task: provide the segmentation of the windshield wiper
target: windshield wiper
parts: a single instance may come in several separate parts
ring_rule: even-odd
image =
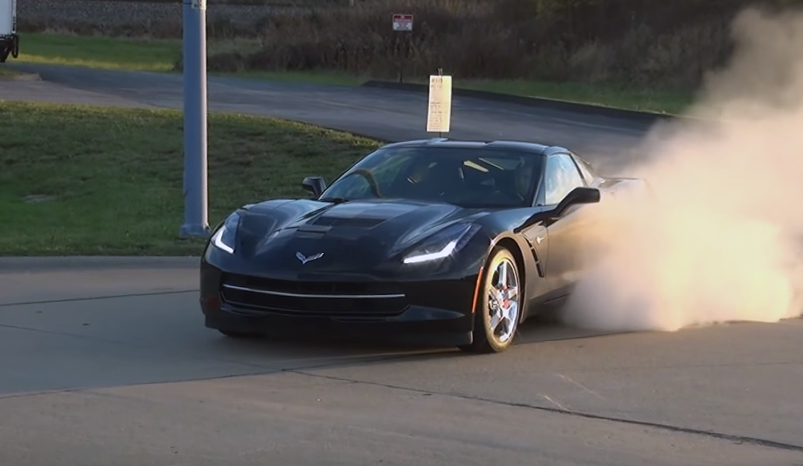
[[[333,198],[322,198],[318,200],[321,202],[328,202],[336,204],[341,204],[349,201],[348,199],[337,197]]]

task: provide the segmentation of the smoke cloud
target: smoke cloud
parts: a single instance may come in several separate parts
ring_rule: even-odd
[[[603,200],[605,224],[586,238],[603,253],[580,281],[563,314],[567,324],[604,330],[651,330],[674,331],[685,327],[737,321],[775,322],[801,315],[803,280],[803,88],[803,16],[799,12],[769,13],[751,9],[742,13],[732,25],[736,48],[728,67],[709,76],[698,104],[688,113],[696,118],[655,127],[639,151],[642,162],[627,169],[627,175],[647,179],[654,195],[636,195]]]

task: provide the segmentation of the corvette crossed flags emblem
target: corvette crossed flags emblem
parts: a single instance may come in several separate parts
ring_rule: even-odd
[[[302,254],[303,253],[298,252],[297,251],[296,256],[302,263],[302,265],[307,263],[308,262],[316,260],[324,256],[324,253],[320,253],[307,257]]]

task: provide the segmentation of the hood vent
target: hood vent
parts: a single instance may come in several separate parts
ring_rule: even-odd
[[[332,216],[322,216],[313,223],[317,226],[340,227],[371,228],[381,223],[386,219],[376,218],[347,218]]]

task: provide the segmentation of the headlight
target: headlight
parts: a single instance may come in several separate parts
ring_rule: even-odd
[[[234,254],[236,236],[240,218],[238,214],[234,213],[226,219],[223,225],[212,237],[211,242],[214,246],[230,254]]]
[[[421,245],[417,247],[406,256],[403,261],[406,264],[411,264],[431,261],[445,258],[460,251],[479,230],[479,226],[471,224],[457,224],[444,229],[425,240]]]

